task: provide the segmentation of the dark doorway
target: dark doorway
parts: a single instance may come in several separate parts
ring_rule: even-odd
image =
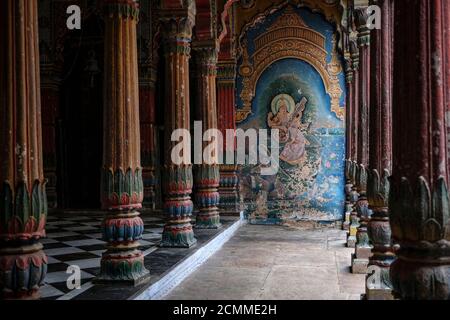
[[[82,30],[70,32],[70,36],[65,42],[62,98],[59,147],[60,151],[60,166],[59,170],[60,178],[59,202],[64,209],[100,209],[100,170],[102,162],[103,106],[103,30],[103,22],[97,15],[93,15],[84,22]]]

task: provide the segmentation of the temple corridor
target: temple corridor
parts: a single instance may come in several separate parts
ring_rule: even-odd
[[[0,0],[0,300],[70,300],[250,299],[450,300],[450,0]]]
[[[346,247],[346,233],[332,228],[321,228],[317,229],[264,226],[247,224],[241,227],[233,237],[225,245],[168,295],[165,299],[174,300],[186,300],[190,299],[199,300],[360,300],[364,290],[365,275],[350,273],[351,261],[350,257],[352,250]]]

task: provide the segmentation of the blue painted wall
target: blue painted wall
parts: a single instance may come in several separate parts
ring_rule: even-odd
[[[344,208],[344,182],[345,132],[344,123],[331,111],[330,98],[327,94],[321,77],[314,67],[302,60],[287,58],[274,63],[265,70],[257,82],[255,97],[252,102],[252,114],[237,127],[242,129],[255,128],[270,129],[268,114],[273,111],[271,105],[274,98],[281,94],[290,95],[297,104],[305,97],[307,101],[304,111],[301,115],[301,133],[304,139],[304,158],[297,165],[280,160],[280,170],[276,176],[260,176],[258,166],[244,166],[241,176],[241,190],[251,221],[257,223],[282,223],[288,220],[308,220],[329,221],[342,219]],[[328,63],[331,59],[333,28],[320,14],[313,13],[306,9],[295,9],[309,27],[312,27],[326,37],[326,47],[328,54]],[[249,31],[246,35],[250,57],[254,49],[253,40],[273,23],[279,17],[283,9],[270,16]],[[242,104],[240,96],[242,88],[242,78],[238,76],[236,98],[238,109]],[[344,74],[340,73],[339,78],[343,92],[341,99],[341,107],[345,105],[345,85]],[[281,143],[279,152],[282,153],[287,143]]]

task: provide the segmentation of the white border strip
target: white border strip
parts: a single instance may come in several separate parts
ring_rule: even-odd
[[[243,213],[241,212],[239,220],[234,223],[229,227],[178,265],[172,270],[159,280],[146,289],[144,292],[133,298],[133,300],[161,300],[166,296],[186,278],[205,262],[225,244],[242,225],[247,221],[243,219]]]

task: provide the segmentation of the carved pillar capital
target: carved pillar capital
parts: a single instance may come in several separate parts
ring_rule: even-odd
[[[351,57],[349,53],[345,58],[345,73],[346,81],[347,85],[350,85],[353,81],[354,72],[353,67],[353,62]]]
[[[359,7],[354,10],[355,23],[357,28],[358,34],[358,45],[361,47],[370,46],[370,30],[368,26],[368,22],[369,14],[368,7]]]
[[[217,80],[218,86],[229,84],[233,85],[234,86],[236,75],[236,63],[233,59],[229,61],[220,61],[218,62],[217,71]]]
[[[104,9],[105,15],[111,17],[132,18],[137,20],[139,15],[139,3],[135,0],[104,0]]]
[[[359,69],[360,55],[358,46],[356,38],[349,41],[350,47],[350,52],[352,64],[352,68],[356,73]]]
[[[160,19],[161,29],[163,40],[167,42],[168,41],[184,40],[191,41],[192,39],[192,31],[195,24],[195,18],[186,12],[186,15],[174,15],[168,12],[161,10],[160,13]]]
[[[193,42],[192,48],[195,52],[195,62],[198,67],[198,71],[200,71],[200,75],[206,76],[211,75],[216,76],[217,74],[218,51],[217,47],[213,44],[204,44]]]

